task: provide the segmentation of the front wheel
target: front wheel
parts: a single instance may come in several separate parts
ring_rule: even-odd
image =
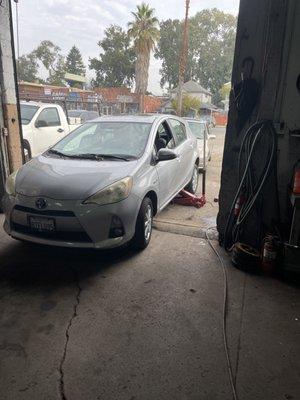
[[[197,194],[196,193],[198,186],[199,174],[198,170],[198,166],[196,163],[194,166],[192,178],[191,179],[187,186],[185,188],[187,191],[193,194]]]
[[[145,197],[141,205],[137,219],[136,224],[135,230],[135,234],[132,240],[133,247],[137,249],[142,250],[146,248],[150,242],[152,232],[153,212],[153,207],[151,199],[147,197]]]

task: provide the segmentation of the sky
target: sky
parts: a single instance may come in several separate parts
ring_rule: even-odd
[[[97,43],[103,36],[105,28],[112,24],[119,24],[125,29],[128,21],[132,19],[130,14],[141,1],[132,0],[18,0],[20,55],[30,52],[43,40],[50,40],[62,49],[62,53],[66,55],[71,47],[75,44],[82,53],[85,64],[89,64],[87,59],[99,56],[99,47]],[[172,18],[184,19],[185,0],[146,0],[148,4],[156,10],[156,16],[161,20]],[[191,0],[190,15],[193,15],[202,9],[215,7],[235,15],[238,15],[239,0]],[[148,90],[155,94],[161,94],[159,83],[160,79],[159,72],[161,62],[151,57]],[[92,78],[93,72],[87,70],[87,76]],[[14,7],[14,22],[16,21]]]

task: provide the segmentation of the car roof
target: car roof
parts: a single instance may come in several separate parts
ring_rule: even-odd
[[[134,115],[129,115],[107,116],[102,116],[93,120],[93,122],[129,122],[152,123],[159,119],[164,119],[162,118],[170,117],[174,118],[174,115],[160,114],[136,114]]]
[[[189,122],[195,122],[201,124],[206,124],[206,121],[199,119],[201,120],[197,119],[189,118],[185,117],[184,119]]]
[[[20,101],[20,104],[23,105],[28,105],[37,106],[41,106],[42,104],[46,104],[44,103],[33,101]]]

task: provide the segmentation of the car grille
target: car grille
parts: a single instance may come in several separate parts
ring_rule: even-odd
[[[13,208],[16,210],[32,214],[50,216],[54,216],[61,217],[59,216],[66,217],[75,217],[75,215],[72,211],[56,210],[38,210],[33,208],[21,206],[22,205],[17,205]]]
[[[42,232],[31,229],[29,226],[21,225],[16,223],[12,223],[12,228],[15,232],[19,233],[38,238],[42,238],[52,240],[59,241],[82,242],[86,242],[91,243],[92,241],[90,237],[88,236],[86,232],[82,231],[64,231],[46,232]]]

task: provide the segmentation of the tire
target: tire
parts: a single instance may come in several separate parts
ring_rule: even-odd
[[[147,197],[145,197],[141,205],[137,218],[134,236],[132,240],[132,245],[135,249],[139,250],[143,250],[149,245],[151,237],[152,232],[153,210],[153,205],[151,199]]]
[[[184,189],[193,194],[196,194],[198,186],[199,177],[199,173],[197,164],[195,164],[193,170],[193,174],[191,179],[187,186]]]
[[[26,140],[25,142],[24,140],[23,145],[25,159],[25,163],[29,161],[30,159],[31,161],[32,156],[31,149],[29,144]]]

